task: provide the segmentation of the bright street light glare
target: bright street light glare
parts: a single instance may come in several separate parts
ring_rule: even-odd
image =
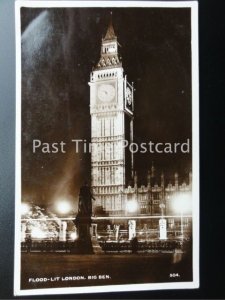
[[[60,201],[59,201],[56,206],[58,212],[62,214],[66,214],[70,212],[71,210],[71,206],[69,202],[64,200]]]
[[[24,215],[28,213],[30,209],[30,206],[26,203],[21,203],[21,215]]]
[[[190,213],[192,209],[192,203],[191,194],[190,193],[186,193],[184,192],[179,194],[172,199],[173,206],[173,210],[178,213]]]
[[[138,205],[136,201],[128,201],[126,207],[127,211],[131,213],[133,213],[137,211],[138,207]]]
[[[39,228],[33,228],[31,232],[31,237],[34,238],[41,239],[46,238],[46,233]]]
[[[70,236],[72,240],[78,239],[77,238],[77,233],[76,232],[72,232]]]

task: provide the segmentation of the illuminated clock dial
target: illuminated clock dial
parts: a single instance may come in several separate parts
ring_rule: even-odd
[[[115,96],[115,87],[113,85],[109,84],[103,84],[99,86],[98,91],[98,98],[103,102],[108,102],[112,101]]]
[[[126,89],[126,100],[128,105],[131,105],[132,103],[132,93],[130,88],[128,86]]]

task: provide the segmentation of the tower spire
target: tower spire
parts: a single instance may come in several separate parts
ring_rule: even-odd
[[[95,69],[115,68],[120,67],[122,66],[118,54],[118,44],[117,37],[114,30],[112,22],[112,11],[110,15],[109,24],[105,35],[102,39],[101,52],[101,56],[99,61]]]
[[[105,36],[103,40],[113,40],[117,38],[115,34],[114,27],[113,29],[112,16],[112,10],[110,13],[110,18],[108,28]]]

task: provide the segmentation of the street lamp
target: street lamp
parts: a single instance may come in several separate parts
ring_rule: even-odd
[[[161,212],[161,217],[159,221],[159,236],[160,240],[166,240],[167,238],[167,222],[165,218],[164,217],[164,213],[165,205],[164,203],[160,203],[159,208],[160,206]]]
[[[42,239],[46,238],[46,233],[44,231],[37,227],[38,228],[33,228],[31,232],[31,237],[34,238],[38,239]]]
[[[60,200],[62,201],[57,202],[56,207],[57,211],[61,214],[67,214],[71,211],[72,207],[71,209],[71,205],[68,201],[64,200]]]
[[[25,219],[26,219],[26,215],[30,212],[30,208],[31,208],[29,204],[24,202],[22,202],[20,207],[21,213],[21,242],[25,242],[26,238],[27,222]]]
[[[173,210],[179,214],[180,214],[181,224],[181,235],[182,241],[184,236],[183,223],[183,214],[186,213],[191,212],[191,197],[190,193],[186,192],[182,192],[178,194],[173,198],[173,204],[172,202],[173,208]]]
[[[76,240],[77,238],[78,237],[76,232],[72,232],[70,235],[70,236],[72,240]]]
[[[126,210],[130,213],[135,213],[138,209],[138,205],[137,201],[133,200],[131,200],[127,202],[126,206]]]
[[[29,204],[23,202],[22,204],[21,202],[21,215],[25,215],[30,211],[30,207]]]
[[[133,214],[137,212],[138,208],[138,204],[136,200],[128,200],[126,204],[126,211],[129,213]],[[135,236],[136,238],[136,220],[129,220],[128,223],[128,228],[129,228],[128,230],[129,240],[132,240]]]

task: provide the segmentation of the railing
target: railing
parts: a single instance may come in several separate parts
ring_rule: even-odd
[[[136,248],[136,252],[137,252],[157,253],[162,252],[173,252],[177,249],[181,249],[182,247],[182,243],[178,241],[154,241],[150,242],[138,242]],[[118,243],[112,242],[101,242],[99,243],[102,249],[105,253],[109,252],[114,253],[130,252],[134,252],[133,248],[132,243],[128,242],[116,242]]]
[[[21,245],[21,251],[24,252],[70,252],[74,244],[73,242],[69,242],[51,241],[33,241],[29,243],[25,242],[22,242]]]
[[[75,243],[71,241],[64,242],[54,241],[33,241],[29,243],[25,242],[21,242],[21,252],[61,252],[70,253],[74,247]],[[181,249],[183,244],[179,241],[149,241],[147,242],[138,242],[136,245],[136,251],[139,252],[157,253],[160,252],[173,252],[177,249]],[[124,242],[110,242],[106,241],[104,242],[99,242],[99,244],[105,253],[122,253],[133,252],[134,249],[131,242],[128,241]]]

